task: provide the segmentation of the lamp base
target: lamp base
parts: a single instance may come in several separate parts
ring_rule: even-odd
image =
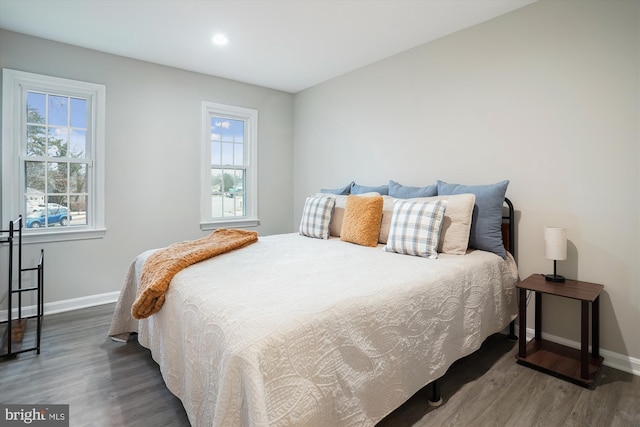
[[[565,277],[561,275],[551,274],[547,274],[549,275],[544,275],[546,281],[554,282],[558,283],[563,282],[565,281]]]

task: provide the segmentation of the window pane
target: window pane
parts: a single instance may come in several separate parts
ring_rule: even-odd
[[[26,184],[26,190],[28,195],[31,192],[40,193],[42,198],[38,203],[44,203],[45,181],[45,162],[36,162],[28,161],[25,162]]]
[[[47,197],[48,204],[50,209],[53,207],[63,207],[67,208],[68,206],[68,197],[65,195],[48,194]]]
[[[27,123],[46,123],[46,95],[41,93],[27,92]]]
[[[26,199],[26,215],[43,207],[44,205],[44,193],[28,189],[25,199]]]
[[[212,194],[211,198],[212,208],[212,217],[216,218],[218,217],[222,217],[223,215],[223,210],[224,196],[221,192],[221,194]]]
[[[233,149],[234,151],[233,145],[235,144],[227,142],[223,142],[222,145],[222,152],[221,163],[219,164],[226,165],[232,165],[234,164],[233,159]]]
[[[222,140],[225,141],[232,142],[233,140],[233,132],[231,120],[225,119],[221,121],[221,126],[220,124]]]
[[[227,170],[223,170],[222,179],[224,192],[229,196],[229,194],[235,190],[234,187],[234,182],[233,175]]]
[[[25,200],[26,204],[25,209],[26,215],[44,206],[45,200],[45,162],[25,162],[26,189],[25,190]]]
[[[48,105],[49,109],[48,113],[48,125],[55,125],[68,126],[69,122],[68,117],[68,105],[69,97],[55,96],[50,95]]]
[[[82,193],[86,192],[87,166],[86,164],[70,163],[69,166],[70,171],[69,192],[74,193]]]
[[[220,132],[221,119],[217,117],[213,116],[211,118],[211,141],[215,140],[219,141],[221,138],[221,130]]]
[[[61,162],[48,162],[47,165],[47,178],[48,188],[47,186],[48,193],[65,193],[68,191],[67,186],[67,174],[68,164]]]
[[[232,121],[233,127],[234,142],[244,142],[244,122],[240,120],[234,120]]]
[[[223,212],[222,208],[223,204],[224,192],[222,174],[222,169],[211,169],[211,201],[212,217],[221,217]]]
[[[69,209],[70,207],[70,225],[74,226],[81,225],[88,225],[88,217],[87,212],[88,200],[88,196],[84,195],[71,195]]]
[[[222,179],[224,188],[224,192],[222,200],[222,210],[221,217],[226,217],[233,216],[233,201],[235,194],[235,186],[233,174],[233,171],[223,170]]]
[[[75,158],[86,158],[86,130],[81,130],[73,129],[71,132],[69,142],[69,151],[68,156]]]
[[[233,208],[231,216],[244,216],[245,212],[244,211],[245,202],[244,204],[244,187],[245,179],[244,181],[245,174],[245,170],[235,170],[233,175],[234,181],[233,204]]]
[[[222,170],[220,169],[212,169],[211,172],[211,182],[212,194],[219,194],[223,192],[224,191],[222,179]]]
[[[39,206],[35,205],[33,209],[29,209],[26,216],[25,223],[25,228],[37,228],[46,227],[47,223],[47,218],[45,205],[43,204]]]
[[[243,154],[243,145],[241,144],[234,144],[234,160],[233,164],[239,166],[244,165]]]
[[[244,189],[244,170],[235,170],[234,173],[234,185],[237,191],[240,191]]]
[[[68,148],[68,128],[53,128],[49,128],[48,136],[47,155],[54,157],[61,157],[66,156]]]
[[[87,117],[87,100],[83,99],[71,98],[70,110],[71,114],[70,120],[70,126],[78,128],[86,129]]]
[[[26,154],[29,156],[44,156],[46,147],[46,128],[42,126],[27,125],[27,141]]]
[[[213,141],[212,139],[211,146],[211,163],[214,164],[218,165],[222,164],[221,155],[221,143],[218,141]]]

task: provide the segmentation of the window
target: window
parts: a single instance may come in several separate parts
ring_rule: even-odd
[[[223,226],[232,227],[257,226],[259,222],[257,215],[257,118],[258,114],[256,110],[207,102],[203,102],[203,139],[201,210],[201,229],[211,229]]]
[[[104,232],[104,118],[105,86],[17,71],[3,69],[3,145],[2,215],[4,224],[22,213],[25,230],[25,238],[29,241],[50,241],[101,237]]]

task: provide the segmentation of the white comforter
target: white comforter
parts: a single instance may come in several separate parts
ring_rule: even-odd
[[[171,283],[163,309],[138,324],[128,313],[135,297],[137,277],[148,251],[132,263],[112,324],[110,335],[139,331],[139,342],[150,349],[169,389],[181,399],[193,426],[358,426],[375,424],[425,385],[443,375],[454,361],[477,350],[486,337],[504,328],[516,316],[516,263],[482,251],[471,251],[464,256],[442,255],[436,260],[383,252],[382,247],[368,248],[332,239],[328,241],[289,234],[263,237],[253,245],[194,265],[177,274]]]

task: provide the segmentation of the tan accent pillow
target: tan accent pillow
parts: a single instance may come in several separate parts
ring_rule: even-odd
[[[365,246],[373,247],[377,246],[379,236],[383,205],[383,199],[380,195],[369,197],[365,197],[353,195],[349,195],[347,199],[340,235],[341,240]]]
[[[348,195],[336,195],[336,200],[334,208],[329,226],[331,236],[340,237],[340,233],[342,226],[346,204],[347,199]]]
[[[448,202],[444,215],[438,248],[438,253],[461,255],[465,254],[468,248],[470,231],[473,210],[475,202],[475,194],[459,194],[457,195],[445,195],[402,200],[430,201],[441,200],[447,200]],[[385,200],[383,214],[383,220],[381,226],[379,239],[380,243],[387,243],[393,209],[393,197],[391,201]]]
[[[394,204],[395,198],[391,196],[385,195],[383,198],[383,213],[380,230],[379,237],[379,242],[383,244],[387,244],[394,208]]]
[[[347,199],[349,195],[336,195],[325,193],[317,193],[316,196],[323,196],[321,197],[331,196],[335,198],[335,203],[331,217],[330,224],[329,223],[330,236],[340,237],[341,231]],[[380,194],[376,192],[366,193],[358,194],[359,197],[365,197],[380,196]],[[390,209],[393,210],[393,204]]]

